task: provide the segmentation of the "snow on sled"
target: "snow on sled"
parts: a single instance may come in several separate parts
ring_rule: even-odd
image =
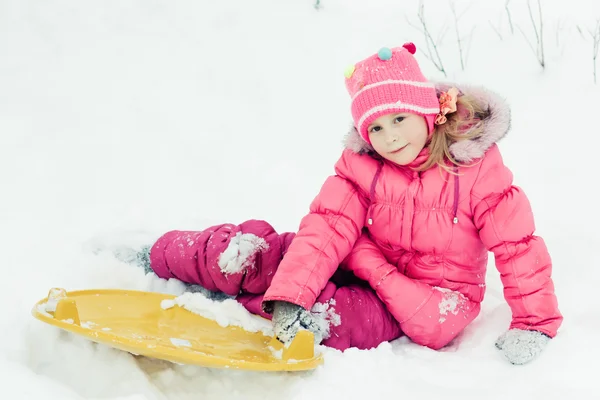
[[[237,326],[222,326],[214,320],[201,316],[175,304],[176,296],[152,292],[104,289],[67,292],[63,289],[54,288],[50,290],[48,297],[39,301],[32,309],[33,316],[42,321],[73,333],[84,336],[89,340],[138,355],[179,363],[218,368],[229,368],[264,371],[297,371],[314,369],[323,362],[322,355],[315,355],[314,336],[309,331],[301,331],[287,348],[278,340],[261,332],[251,332]]]

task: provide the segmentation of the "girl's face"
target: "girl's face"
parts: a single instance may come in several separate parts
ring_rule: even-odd
[[[369,138],[374,149],[382,157],[399,165],[407,165],[414,161],[426,144],[428,136],[428,129],[426,121],[422,116],[409,113],[404,112],[389,114],[379,117],[368,126]]]

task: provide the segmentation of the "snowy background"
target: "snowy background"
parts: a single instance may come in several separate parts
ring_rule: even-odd
[[[600,15],[598,0],[542,1],[546,68],[542,70],[518,25],[530,40],[535,40],[525,0],[509,2],[515,33],[510,30],[503,0],[455,1],[460,17],[459,29],[469,53],[465,70],[461,70],[452,15],[447,0],[425,0],[425,15],[435,38],[446,30],[438,47],[448,75],[447,79],[424,57],[425,43],[422,34],[406,22],[417,23],[417,1],[377,0],[323,0],[318,11],[310,0],[267,1],[118,0],[0,0],[0,238],[4,283],[0,296],[3,312],[0,322],[0,396],[4,399],[313,399],[317,398],[374,399],[529,399],[600,398],[597,374],[600,303],[597,290],[600,280],[600,214],[597,201],[600,85],[594,85],[592,67],[593,43],[589,34]],[[349,103],[343,84],[344,67],[385,47],[399,45],[413,40],[424,72],[433,79],[482,84],[503,94],[513,107],[513,130],[500,146],[517,182],[531,198],[538,228],[553,256],[556,291],[565,320],[558,336],[535,363],[520,367],[510,365],[492,343],[509,325],[510,313],[491,257],[487,294],[481,315],[453,346],[437,353],[402,339],[369,351],[326,352],[325,365],[309,373],[264,373],[203,369],[134,357],[63,333],[32,318],[29,309],[54,286],[70,290],[92,288],[128,288],[181,294],[181,285],[144,276],[141,270],[91,250],[97,245],[139,244],[171,229],[201,229],[209,224],[255,218],[268,220],[280,231],[294,231],[340,153],[342,138],[350,124]]]

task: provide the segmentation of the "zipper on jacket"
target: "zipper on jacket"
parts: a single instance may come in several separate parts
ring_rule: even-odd
[[[406,193],[404,209],[404,213],[401,232],[402,230],[401,244],[403,248],[409,251],[412,250],[412,229],[415,210],[415,204],[416,194],[421,181],[420,173],[415,172],[413,178],[408,187]]]
[[[383,162],[379,163],[379,164],[374,177],[371,184],[370,191],[370,201],[368,218],[367,222],[369,226],[373,224],[373,204],[375,200],[375,198],[376,186],[382,171],[383,166]]]
[[[458,168],[456,165],[454,168],[454,174],[455,172],[454,179],[455,186],[454,189],[453,210],[453,223],[456,224],[460,221],[459,220],[457,216],[458,209],[459,195],[459,181]]]

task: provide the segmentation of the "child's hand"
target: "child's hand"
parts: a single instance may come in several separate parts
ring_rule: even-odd
[[[329,331],[329,325],[327,321],[314,315],[302,307],[295,304],[281,301],[274,302],[272,320],[274,327],[274,332],[277,338],[286,345],[291,342],[299,330],[304,329],[311,331],[315,337],[315,343],[318,344],[325,338]]]
[[[498,349],[502,350],[507,359],[513,364],[518,365],[524,364],[532,360],[540,354],[550,340],[550,337],[545,334],[538,331],[515,329],[510,329],[498,338],[495,344]]]

